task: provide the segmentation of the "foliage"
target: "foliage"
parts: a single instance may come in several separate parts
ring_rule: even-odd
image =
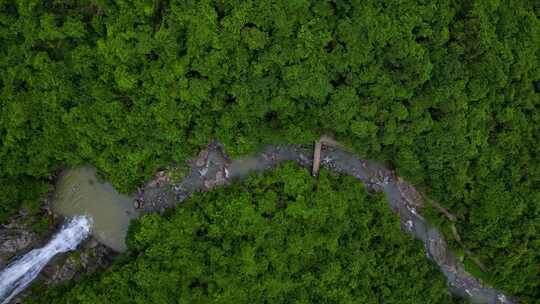
[[[36,183],[33,179],[25,177],[20,177],[16,183],[14,180],[0,178],[0,182],[2,186],[2,194],[0,197],[0,222],[7,220],[8,216],[22,207],[29,213],[38,213],[41,206],[41,202],[35,198],[38,197],[42,197],[47,192],[48,188],[45,183]],[[25,189],[25,191],[21,191],[21,189]]]
[[[324,132],[330,132],[360,154],[392,164],[400,175],[423,187],[425,193],[458,216],[457,228],[466,246],[486,265],[491,283],[527,301],[540,298],[540,164],[538,151],[540,116],[540,6],[538,1],[501,0],[409,1],[388,0],[285,1],[204,0],[200,1],[0,0],[0,183],[12,193],[2,200],[0,220],[13,212],[28,195],[29,181],[37,183],[59,167],[88,163],[95,165],[122,191],[128,191],[158,169],[174,161],[180,162],[213,139],[221,141],[233,156],[248,153],[267,143],[308,143]],[[440,225],[446,225],[444,217],[433,214]]]
[[[232,187],[191,197],[167,218],[154,214],[144,216],[130,231],[129,243],[130,257],[94,279],[83,281],[64,293],[56,294],[52,297],[40,297],[38,303],[301,303],[423,303],[450,303],[445,278],[426,258],[421,243],[402,233],[397,216],[390,211],[382,195],[368,195],[364,187],[352,177],[335,177],[323,170],[317,182],[305,169],[287,165],[264,175],[252,176],[242,183],[236,183]]]

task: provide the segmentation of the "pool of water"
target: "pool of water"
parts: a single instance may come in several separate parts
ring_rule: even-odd
[[[53,210],[62,216],[69,217],[80,215],[87,215],[94,219],[93,236],[99,241],[116,251],[121,252],[126,250],[126,245],[125,240],[129,224],[131,220],[137,218],[139,214],[133,205],[133,198],[119,193],[108,183],[97,180],[95,168],[89,167],[80,167],[66,170],[62,173],[58,181],[53,206]]]

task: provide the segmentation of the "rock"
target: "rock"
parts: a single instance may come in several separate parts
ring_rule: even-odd
[[[99,242],[95,239],[93,238],[89,241],[88,242],[88,248],[94,248],[98,246],[99,246]]]
[[[21,216],[24,217],[28,216],[29,213],[27,208],[21,207],[23,208],[18,209],[20,210],[18,211]]]
[[[219,183],[224,183],[225,181],[225,175],[223,171],[218,171],[216,174],[216,182]]]
[[[93,273],[96,269],[105,267],[110,264],[110,258],[113,254],[111,250],[107,247],[103,245],[99,244],[91,250],[86,250],[83,252],[85,257],[86,257],[85,262],[83,265],[84,269],[83,269],[85,273]]]
[[[78,269],[77,261],[72,257],[68,257],[64,263],[60,263],[59,265],[55,265],[50,268],[52,273],[50,277],[46,282],[47,285],[54,285],[65,282],[69,280],[73,279]]]
[[[34,233],[30,231],[27,227],[20,225],[14,225],[10,225],[11,228],[6,228],[0,229],[0,264],[5,264],[9,258],[10,258],[14,255],[27,250],[34,244],[38,241],[38,236]]]
[[[157,171],[155,178],[147,183],[146,182],[145,188],[155,188],[160,187],[164,185],[170,184],[171,180],[171,178],[169,175],[168,176],[166,171],[159,171],[158,173]],[[139,193],[140,196],[143,191],[144,193],[144,189],[140,189],[138,193]]]
[[[214,189],[215,187],[220,186],[226,185],[228,182],[227,177],[226,179],[226,174],[224,170],[220,170],[216,172],[215,177],[214,179],[205,180],[204,183],[205,188],[208,190]]]
[[[454,267],[453,263],[451,263],[449,255],[448,248],[446,243],[438,231],[434,229],[429,229],[428,234],[427,249],[433,260],[441,267],[448,267],[446,268]]]
[[[205,165],[207,160],[208,154],[208,150],[202,150],[199,154],[199,155],[196,161],[195,160],[195,165],[199,167],[201,167]]]
[[[408,205],[414,206],[418,208],[422,208],[424,204],[422,196],[418,192],[414,187],[400,178],[398,178],[397,187],[398,185],[398,190],[400,193],[402,197]]]
[[[208,168],[201,168],[203,169],[199,170],[199,174],[203,177],[206,176],[207,172],[208,174]]]
[[[215,186],[215,182],[211,180],[206,180],[208,181],[204,181],[204,187],[208,190],[210,190],[214,188]]]
[[[67,282],[67,281],[76,280],[83,274],[89,274],[100,268],[107,267],[110,263],[110,259],[109,257],[113,255],[111,249],[101,244],[92,238],[84,244],[82,248],[78,252],[74,252],[69,254],[63,254],[54,258],[53,261],[46,266],[40,275],[46,285],[53,286]]]

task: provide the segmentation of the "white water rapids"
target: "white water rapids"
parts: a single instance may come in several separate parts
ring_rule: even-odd
[[[2,304],[6,304],[16,295],[26,288],[30,282],[34,280],[46,264],[57,254],[73,250],[85,239],[90,235],[92,224],[92,219],[86,216],[76,216],[69,220],[47,245],[41,248],[33,250],[12,262],[6,268],[0,272],[0,300]]]

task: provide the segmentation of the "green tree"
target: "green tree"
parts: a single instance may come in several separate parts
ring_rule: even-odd
[[[323,169],[317,181],[305,170],[288,164],[264,175],[253,175],[244,182],[209,193],[195,195],[182,204],[168,217],[152,214],[145,216],[131,228],[128,242],[130,251],[108,271],[86,280],[63,292],[40,296],[37,302],[74,303],[290,303],[358,303],[450,303],[445,278],[425,257],[421,243],[412,239],[401,231],[398,217],[390,211],[382,195],[369,195],[355,178],[333,176]]]

